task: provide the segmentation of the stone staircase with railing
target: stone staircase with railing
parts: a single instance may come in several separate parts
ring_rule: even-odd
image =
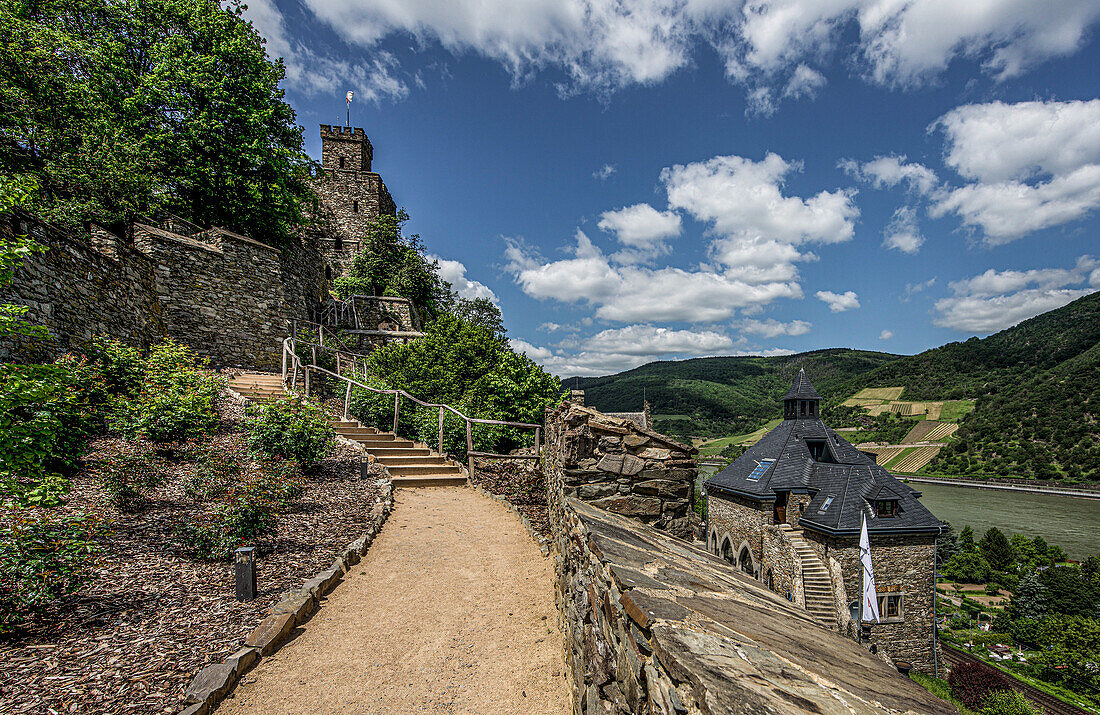
[[[803,587],[805,599],[805,607],[808,612],[828,627],[835,630],[837,625],[835,600],[829,571],[813,549],[805,540],[800,529],[795,529],[787,524],[781,524],[779,528],[787,535],[800,559],[802,565]]]
[[[460,467],[445,456],[437,453],[422,445],[400,437],[391,432],[383,432],[375,428],[366,426],[354,420],[332,419],[332,425],[337,434],[360,445],[364,452],[372,456],[389,470],[394,487],[444,486],[460,486],[468,483]],[[241,373],[231,378],[228,385],[231,390],[250,401],[269,402],[286,395],[281,378],[278,374],[252,373]]]

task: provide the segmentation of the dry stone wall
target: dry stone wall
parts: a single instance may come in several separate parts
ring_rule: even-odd
[[[574,685],[574,715],[618,714],[697,715],[716,713],[907,713],[933,715],[953,713],[954,708],[939,700],[848,639],[820,625],[807,614],[716,557],[662,531],[568,496],[560,472],[547,470],[558,605],[565,641],[568,672]]]
[[[44,359],[68,349],[80,348],[95,336],[113,337],[131,345],[146,346],[170,336],[197,349],[217,366],[276,369],[281,365],[280,344],[289,318],[307,317],[323,291],[323,265],[314,249],[300,243],[281,250],[224,230],[214,229],[185,236],[154,226],[135,224],[129,241],[97,228],[87,237],[68,236],[26,217],[17,216],[14,222],[3,222],[0,231],[30,235],[49,250],[29,257],[15,273],[12,284],[0,291],[0,301],[28,306],[28,321],[46,326],[51,333],[47,344],[37,347],[13,343],[0,344],[0,356],[18,359]]]
[[[560,477],[566,494],[612,512],[632,517],[683,538],[691,538],[694,517],[692,508],[697,467],[691,456],[695,449],[626,420],[614,418],[574,402],[567,402],[547,413],[547,468]]]

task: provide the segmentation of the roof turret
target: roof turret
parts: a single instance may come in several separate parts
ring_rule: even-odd
[[[794,381],[790,389],[783,399],[786,400],[818,400],[822,399],[807,377],[804,369],[800,368],[799,372]]]

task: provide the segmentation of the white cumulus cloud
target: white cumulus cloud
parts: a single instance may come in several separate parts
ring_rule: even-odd
[[[467,299],[486,298],[495,304],[499,303],[497,296],[489,287],[478,281],[469,279],[466,275],[467,268],[464,264],[458,261],[446,259],[431,255],[425,255],[428,261],[437,261],[441,278],[449,283],[460,298]]]
[[[932,216],[956,213],[964,224],[982,229],[986,243],[999,246],[1038,230],[1061,225],[1083,218],[1100,206],[1100,98],[1089,101],[1035,101],[1012,104],[997,102],[957,107],[932,125],[945,134],[945,162],[971,183],[941,193],[932,208]]]
[[[924,238],[920,232],[915,208],[909,207],[903,207],[896,210],[891,221],[885,229],[883,245],[888,248],[899,250],[905,253],[914,254],[918,252],[920,247],[924,242]]]
[[[669,211],[658,211],[649,205],[642,203],[603,213],[597,225],[601,230],[612,233],[626,249],[616,254],[616,260],[622,263],[644,262],[669,252],[667,240],[679,236],[682,230],[681,217],[676,213]]]
[[[1100,261],[1090,256],[1080,256],[1072,269],[1051,268],[1022,271],[1011,270],[999,271],[992,269],[971,278],[949,283],[953,295],[939,300],[935,304],[936,316],[933,321],[935,325],[973,333],[991,333],[1010,327],[1022,321],[1066,304],[1100,289]]]
[[[802,320],[794,320],[786,323],[771,319],[763,320],[747,319],[735,324],[743,333],[760,336],[764,338],[773,338],[783,336],[796,336],[806,334],[811,330],[812,324]]]
[[[888,340],[893,338],[894,334],[892,331],[884,329],[881,332],[879,336],[879,340]]]
[[[604,182],[617,172],[617,166],[610,164],[604,164],[601,168],[592,173],[593,178]]]
[[[938,178],[933,170],[919,163],[909,163],[904,155],[892,155],[888,156],[878,156],[871,160],[863,163],[850,159],[842,160],[839,165],[844,171],[853,177],[871,184],[875,189],[892,188],[904,182],[910,190],[923,195],[932,191],[939,183]]]
[[[842,312],[853,309],[858,309],[860,306],[856,292],[851,291],[847,291],[841,294],[830,291],[819,291],[814,294],[818,299],[826,303],[832,312]]]

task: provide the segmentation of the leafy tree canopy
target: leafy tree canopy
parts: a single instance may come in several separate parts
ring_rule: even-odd
[[[426,319],[434,318],[448,308],[454,300],[449,284],[439,277],[437,262],[427,259],[423,252],[424,246],[418,234],[406,235],[403,230],[409,215],[402,208],[396,216],[382,214],[374,218],[370,222],[360,250],[346,276],[339,277],[333,283],[334,291],[341,299],[353,294],[376,296],[401,296],[409,299]]]
[[[30,208],[44,218],[73,230],[89,220],[117,226],[131,218],[169,210],[196,223],[220,225],[274,242],[287,237],[299,224],[313,200],[301,130],[278,85],[284,74],[283,62],[266,59],[263,39],[242,17],[242,0],[219,3],[208,0],[3,0],[0,4],[0,172],[33,174],[38,184]]]
[[[992,527],[985,534],[979,543],[979,549],[994,570],[1001,571],[1006,571],[1013,562],[1013,552],[1009,541],[999,529]]]

